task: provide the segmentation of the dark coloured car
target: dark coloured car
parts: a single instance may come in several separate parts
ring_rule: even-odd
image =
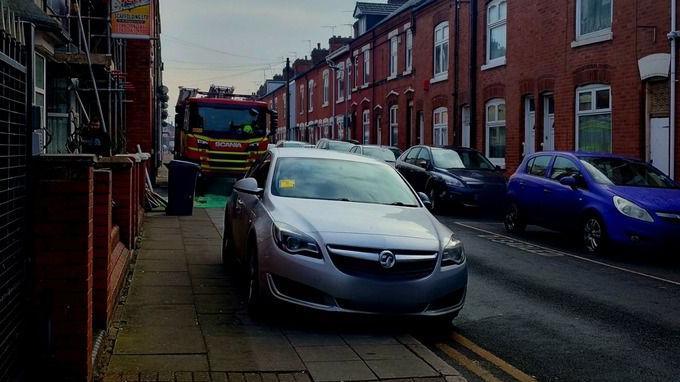
[[[523,231],[527,224],[533,224],[561,231],[577,233],[582,238],[585,251],[592,253],[601,253],[609,247],[636,247],[655,248],[676,247],[680,233],[680,188],[677,183],[649,164],[641,161],[607,154],[593,154],[562,152],[545,152],[527,156],[510,180],[508,190],[510,204],[505,219],[506,230],[517,233]]]
[[[502,171],[491,163],[486,157],[476,150],[468,148],[439,148],[420,145],[410,148],[397,159],[396,168],[410,183],[418,191],[425,192],[429,197],[435,211],[450,206],[454,207],[475,208],[492,212],[502,211],[505,207],[506,181]]]
[[[348,152],[350,148],[354,145],[354,143],[345,141],[331,140],[332,139],[322,138],[317,142],[316,147],[318,149],[330,150],[340,152]]]
[[[403,152],[402,150],[397,147],[393,146],[380,146],[388,149],[394,153],[395,158],[398,158]]]
[[[352,153],[365,156],[373,158],[377,160],[385,162],[393,167],[395,166],[396,157],[393,151],[385,147],[370,145],[356,145],[349,149],[349,152]]]

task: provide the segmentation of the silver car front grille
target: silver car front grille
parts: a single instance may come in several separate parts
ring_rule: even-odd
[[[327,249],[333,264],[343,273],[354,276],[390,280],[412,280],[426,277],[434,271],[438,257],[438,253],[433,251],[421,251],[392,249],[387,251],[393,255],[394,262],[391,267],[386,267],[380,260],[381,255],[385,250],[372,248],[354,247],[338,245],[328,245]]]

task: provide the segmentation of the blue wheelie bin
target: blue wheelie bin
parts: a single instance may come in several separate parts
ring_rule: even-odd
[[[193,208],[194,198],[197,180],[200,169],[199,165],[194,163],[177,160],[173,160],[167,165],[169,169],[168,190],[168,205],[166,211],[166,215],[179,216],[189,216],[193,214]]]

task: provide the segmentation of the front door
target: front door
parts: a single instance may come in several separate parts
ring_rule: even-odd
[[[535,103],[533,97],[525,97],[525,125],[524,156],[529,155],[535,152]]]
[[[554,130],[555,116],[554,111],[555,107],[553,95],[545,95],[543,98],[544,115],[543,132],[543,151],[550,151],[554,150]]]
[[[470,107],[466,106],[462,108],[462,138],[461,145],[464,147],[471,147],[470,136]]]
[[[670,174],[670,133],[669,118],[650,118],[650,159],[652,162],[653,166],[664,172],[666,174]]]
[[[419,126],[418,131],[418,138],[417,140],[420,145],[424,144],[424,131],[425,127],[424,116],[423,112],[419,112],[419,118],[418,122]]]
[[[407,144],[410,148],[413,144],[412,120],[413,106],[413,101],[410,101],[407,108],[406,123]]]

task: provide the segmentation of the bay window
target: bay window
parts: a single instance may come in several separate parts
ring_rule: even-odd
[[[390,146],[394,146],[398,145],[398,107],[399,106],[395,105],[390,108],[389,118],[390,132]]]
[[[395,36],[390,39],[390,49],[389,72],[389,78],[393,78],[397,76],[397,70],[398,62],[397,64],[398,54],[398,38],[399,37]]]
[[[576,110],[576,146],[579,151],[594,152],[612,152],[612,118],[611,95],[611,87],[604,85],[591,85],[577,89]]]
[[[434,110],[433,115],[433,146],[444,146],[448,144],[448,112],[446,107],[441,107]]]
[[[495,99],[488,102],[486,106],[486,154],[491,162],[502,167],[505,165],[506,147],[506,112],[505,101],[502,99]]]

